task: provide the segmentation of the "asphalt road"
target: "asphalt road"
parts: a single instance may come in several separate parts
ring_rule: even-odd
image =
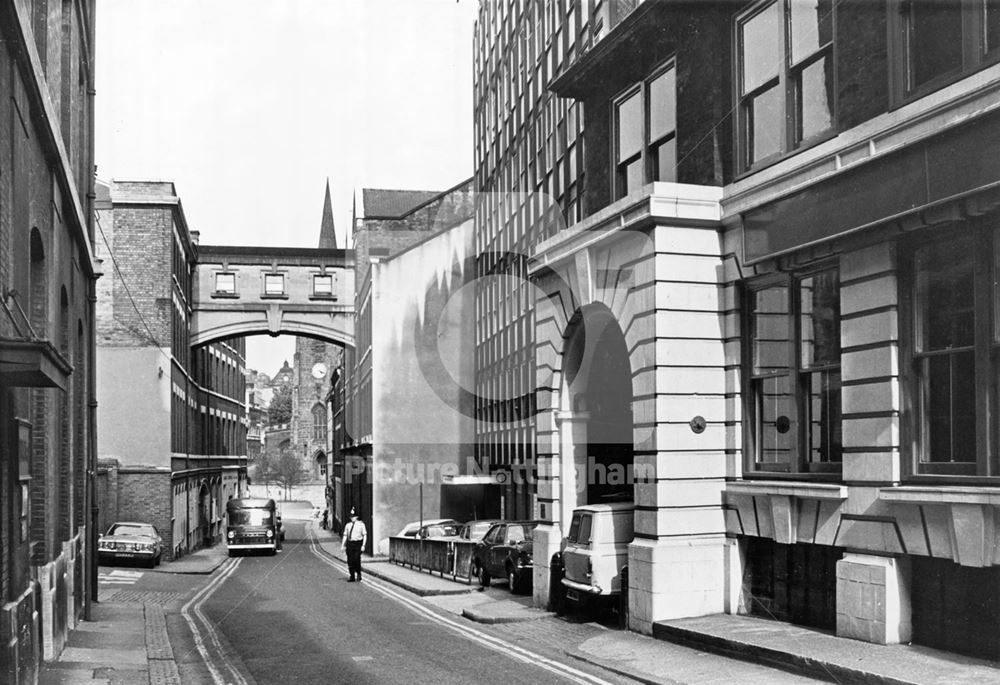
[[[531,657],[513,658],[502,650],[462,636],[430,616],[412,611],[406,604],[375,590],[370,578],[362,583],[347,583],[346,575],[324,563],[311,552],[302,521],[286,521],[287,536],[284,551],[276,556],[243,556],[229,575],[207,597],[201,609],[258,683],[464,683],[563,682],[550,662],[546,670],[532,662]]]

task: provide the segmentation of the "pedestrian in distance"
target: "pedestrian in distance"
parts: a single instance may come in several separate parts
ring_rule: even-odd
[[[361,554],[367,539],[367,530],[364,522],[359,520],[357,511],[352,507],[350,511],[350,522],[345,526],[341,542],[341,549],[346,550],[348,563],[349,575],[348,582],[362,581]]]

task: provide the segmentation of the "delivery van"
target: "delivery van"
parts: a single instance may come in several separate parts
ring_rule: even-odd
[[[607,604],[617,601],[621,590],[621,568],[627,564],[628,546],[634,538],[634,506],[632,502],[586,505],[574,509],[568,533],[562,543],[561,559],[563,567],[563,575],[561,582],[565,589],[565,599],[574,603],[590,602]]]

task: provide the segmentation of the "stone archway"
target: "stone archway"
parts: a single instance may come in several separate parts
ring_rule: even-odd
[[[620,501],[633,501],[633,446],[632,377],[628,349],[622,330],[611,311],[601,304],[590,304],[578,310],[567,327],[563,357],[563,380],[560,394],[562,407],[561,420],[570,430],[569,441],[563,440],[563,463],[573,463],[576,472],[574,482],[577,494],[575,504],[593,504]]]

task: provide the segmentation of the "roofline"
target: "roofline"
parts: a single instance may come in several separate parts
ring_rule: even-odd
[[[364,187],[359,188],[362,194],[362,208],[364,204],[363,195],[364,190],[374,190],[408,192],[435,192],[436,194],[419,204],[415,206],[405,213],[397,215],[372,215],[370,216],[366,214],[356,218],[380,220],[402,219],[439,200],[443,197],[474,181],[474,175],[443,191],[427,191],[403,189],[368,188]]]

